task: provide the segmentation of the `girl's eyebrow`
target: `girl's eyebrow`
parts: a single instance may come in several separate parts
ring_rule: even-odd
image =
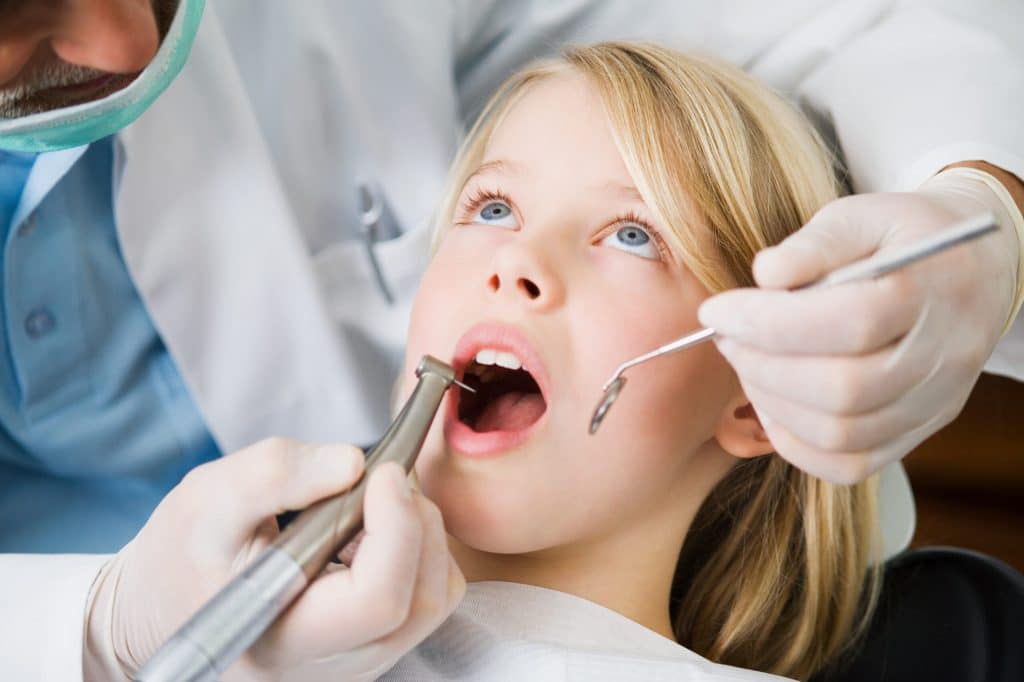
[[[477,176],[492,173],[517,173],[521,172],[521,165],[515,162],[501,159],[497,159],[483,163],[466,179],[467,184]]]
[[[481,164],[466,180],[466,185],[478,176],[493,173],[522,174],[522,167],[520,163],[503,159],[496,159]],[[603,193],[607,192],[646,205],[645,201],[637,188],[631,185],[624,185],[611,181],[599,188]]]
[[[631,185],[621,185],[610,181],[603,189],[609,192],[612,192],[625,198],[646,204],[642,196],[637,188]]]

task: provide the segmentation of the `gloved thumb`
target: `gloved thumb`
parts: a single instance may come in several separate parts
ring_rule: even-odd
[[[887,231],[886,226],[878,223],[878,210],[861,212],[861,207],[863,197],[851,196],[836,200],[819,211],[806,225],[775,246],[763,250],[756,255],[752,267],[755,280],[759,287],[769,289],[792,289],[812,282],[842,266],[869,256],[880,247]]]
[[[211,495],[217,509],[205,509],[206,517],[217,522],[205,524],[208,532],[217,536],[214,540],[229,545],[245,542],[256,528],[268,518],[288,510],[302,509],[319,500],[344,491],[354,485],[363,473],[364,457],[359,449],[347,444],[323,445],[304,444],[275,437],[196,469],[182,484],[180,493],[200,497]],[[202,507],[202,501],[196,500],[192,506]]]

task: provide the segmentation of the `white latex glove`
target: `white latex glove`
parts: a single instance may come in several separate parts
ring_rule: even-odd
[[[85,661],[86,679],[129,679],[175,630],[233,576],[240,572],[278,533],[275,514],[302,507],[354,485],[364,469],[360,450],[347,445],[313,446],[275,438],[193,470],[162,502],[139,534],[104,568],[93,588],[88,614]],[[337,680],[375,679],[443,622],[461,599],[465,588],[464,578],[448,551],[443,522],[436,506],[411,489],[402,469],[390,463],[376,470],[369,481],[364,504],[364,533],[350,568],[338,566],[319,577],[255,646],[226,673],[224,680],[275,680],[296,669]]]
[[[903,455],[958,415],[1006,323],[1014,296],[1020,250],[1010,205],[978,178],[952,170],[935,176],[917,192],[864,194],[841,198],[824,207],[805,226],[776,247],[759,252],[752,269],[759,288],[730,290],[706,300],[699,312],[701,322],[718,330],[717,347],[731,364],[778,454],[801,469],[831,482],[856,483]],[[1000,232],[933,257],[876,280],[811,291],[787,291],[849,263],[925,237],[961,219],[983,212],[994,212],[1001,225]]]

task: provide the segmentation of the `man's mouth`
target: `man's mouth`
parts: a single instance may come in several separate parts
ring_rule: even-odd
[[[130,75],[109,73],[100,75],[83,81],[57,86],[45,90],[40,93],[52,96],[85,95],[92,95],[106,86],[111,84],[116,80],[126,80],[133,79],[137,74]]]
[[[477,391],[473,393],[457,388],[453,389],[445,432],[449,443],[459,451],[476,456],[494,455],[508,450],[525,440],[538,427],[547,411],[550,382],[540,358],[525,336],[512,327],[495,324],[482,324],[474,327],[459,341],[452,364],[458,379]]]
[[[0,118],[14,118],[77,105],[101,99],[130,85],[139,74],[99,73],[78,79],[38,88],[24,86],[0,89]]]

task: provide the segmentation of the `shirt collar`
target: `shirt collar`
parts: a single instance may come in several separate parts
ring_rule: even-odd
[[[18,206],[13,217],[12,224],[17,225],[24,221],[38,206],[47,195],[85,153],[89,145],[85,145],[76,148],[39,154],[29,175]]]

